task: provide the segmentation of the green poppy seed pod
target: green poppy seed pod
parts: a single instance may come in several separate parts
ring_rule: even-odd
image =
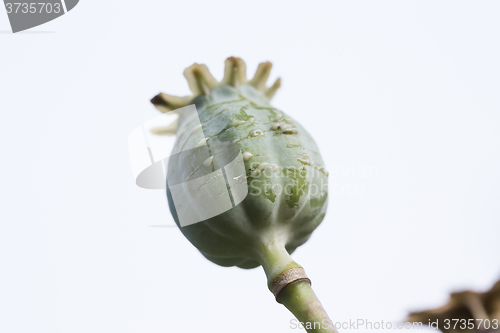
[[[155,129],[153,133],[166,134],[176,131],[177,136],[172,155],[184,152],[192,153],[201,146],[207,155],[202,159],[186,156],[169,160],[167,179],[167,193],[170,209],[176,223],[184,235],[207,259],[221,266],[236,266],[247,269],[263,266],[268,279],[268,286],[280,302],[278,296],[284,288],[299,281],[305,284],[310,283],[302,268],[291,259],[290,254],[299,246],[305,243],[324,218],[327,207],[327,172],[317,146],[308,132],[297,122],[283,112],[271,106],[269,102],[281,84],[279,78],[270,88],[265,87],[271,68],[270,62],[260,64],[253,79],[247,81],[245,63],[239,58],[231,57],[226,60],[224,78],[219,82],[212,76],[205,65],[194,64],[183,72],[194,95],[185,97],[176,97],[160,93],[151,101],[160,111],[164,112],[195,104],[198,116],[180,114],[176,127]],[[220,146],[235,147],[243,162],[241,174],[234,175],[234,187],[230,178],[226,189],[203,196],[231,195],[233,206],[224,212],[196,223],[185,225],[179,220],[179,204],[187,211],[201,209],[192,197],[198,194],[197,187],[193,190],[177,189],[177,184],[194,179],[196,171],[206,167],[215,172],[214,158]],[[237,199],[234,190],[236,186],[245,186],[246,197]],[[172,194],[175,184],[175,191],[185,191],[183,200],[175,201]],[[211,185],[214,177],[198,185],[200,189]]]

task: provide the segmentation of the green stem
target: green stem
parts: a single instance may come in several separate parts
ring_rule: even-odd
[[[303,324],[307,332],[312,333],[338,333],[334,327],[333,324],[316,295],[307,281],[302,280],[291,284],[281,291],[277,300],[280,303],[284,304],[287,309],[294,314],[297,319]]]
[[[277,301],[282,304],[293,314],[309,333],[338,333],[334,327],[332,322],[307,280],[302,280],[290,284],[283,289],[277,297]],[[302,267],[294,262],[284,247],[273,244],[263,247],[262,265],[268,280],[268,286],[271,286],[272,281],[282,273],[291,268]]]

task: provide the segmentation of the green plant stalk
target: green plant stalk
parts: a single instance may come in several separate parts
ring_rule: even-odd
[[[312,333],[338,333],[324,308],[316,295],[312,289],[308,280],[301,280],[290,284],[283,289],[278,295],[277,302],[283,304],[304,326],[307,332]],[[268,286],[270,287],[273,280],[286,270],[297,267],[301,267],[291,257],[284,247],[273,244],[263,247],[261,262],[268,280]]]

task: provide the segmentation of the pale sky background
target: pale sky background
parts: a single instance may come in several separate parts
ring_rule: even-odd
[[[496,1],[203,1],[109,1],[83,0],[72,11],[58,19],[23,33],[11,34],[6,12],[0,9],[0,87],[2,178],[0,193],[0,329],[1,333],[218,332],[301,332],[289,328],[292,315],[272,298],[262,269],[220,268],[203,257],[176,228],[154,228],[150,225],[173,225],[164,192],[136,188],[129,161],[127,139],[132,129],[158,114],[148,100],[160,91],[182,95],[189,93],[182,71],[194,62],[205,63],[220,80],[226,56],[240,56],[247,62],[248,76],[252,76],[259,62],[270,60],[274,65],[271,80],[281,76],[283,83],[272,104],[298,120],[315,137],[329,171],[372,167],[379,171],[364,179],[345,172],[330,177],[329,211],[323,223],[293,257],[305,268],[320,299],[334,321],[365,320],[398,322],[413,310],[421,310],[443,305],[450,292],[464,289],[487,290],[500,276],[500,43],[500,2]],[[340,190],[356,184],[363,193],[351,196]]]

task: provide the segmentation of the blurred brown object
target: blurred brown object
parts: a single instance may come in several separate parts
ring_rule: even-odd
[[[414,312],[410,313],[407,319],[408,322],[422,322],[423,325],[429,325],[437,322],[437,328],[443,332],[448,333],[460,332],[463,333],[478,333],[491,332],[500,333],[500,280],[488,292],[481,293],[470,291],[457,292],[451,294],[448,303],[441,307],[435,309],[419,312]],[[474,328],[469,328],[461,329],[464,325],[459,322],[464,319],[467,324],[474,323]],[[484,328],[485,321],[490,322],[489,329]],[[458,319],[459,321],[454,329],[455,322],[453,319]],[[482,324],[478,327],[482,319]]]

